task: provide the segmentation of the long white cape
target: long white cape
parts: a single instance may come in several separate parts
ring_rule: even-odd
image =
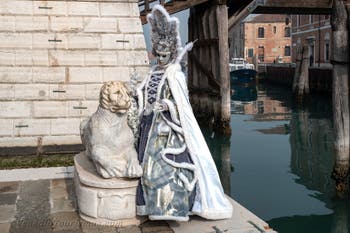
[[[221,219],[230,218],[232,215],[232,206],[225,196],[216,167],[208,147],[193,113],[193,111],[189,101],[186,79],[181,70],[181,66],[177,63],[168,66],[164,75],[168,82],[170,87],[170,89],[177,106],[180,120],[183,130],[185,139],[191,158],[195,165],[198,177],[199,190],[200,196],[196,195],[195,201],[192,210],[193,213],[207,219]],[[141,101],[140,114],[143,109],[143,96],[141,92],[141,89],[147,81],[145,80],[138,90],[140,103]]]

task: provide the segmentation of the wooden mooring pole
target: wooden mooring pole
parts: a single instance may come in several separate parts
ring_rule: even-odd
[[[197,116],[214,124],[216,130],[227,134],[231,134],[230,123],[230,83],[229,70],[228,25],[228,17],[226,1],[220,0],[215,0],[191,8],[190,12],[189,27],[189,41],[198,40],[189,56],[188,71],[189,80],[188,83],[190,91],[192,105]]]
[[[221,118],[219,123],[219,127],[222,127],[224,134],[231,134],[230,123],[230,118],[231,114],[230,109],[231,104],[230,91],[230,86],[229,63],[229,57],[228,34],[228,14],[226,4],[226,1],[220,1],[225,3],[221,4],[216,7],[216,16],[218,27],[219,56],[220,66],[219,64],[220,78],[221,105]]]
[[[309,49],[307,45],[306,45],[301,48],[299,46],[297,57],[297,61],[294,78],[293,83],[293,92],[298,104],[302,103],[306,100],[306,96],[309,95]]]
[[[292,89],[293,93],[296,93],[298,86],[300,74],[301,65],[303,53],[301,44],[298,44],[296,51],[297,52],[296,59],[296,66],[294,75],[293,80],[293,84]]]
[[[335,155],[335,163],[332,176],[336,181],[338,191],[343,192],[349,189],[348,183],[350,155],[349,144],[349,68],[350,52],[349,48],[350,18],[350,2],[346,5],[345,1],[339,0],[334,0],[331,20],[333,37],[332,61],[333,65],[333,88],[332,92],[333,108],[334,135],[335,137],[334,143]]]

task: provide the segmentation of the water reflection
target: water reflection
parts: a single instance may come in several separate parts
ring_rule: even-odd
[[[338,196],[335,189],[335,182],[331,178],[333,167],[336,160],[333,148],[332,115],[331,99],[318,96],[311,98],[306,106],[299,108],[293,105],[292,94],[288,89],[272,86],[260,85],[258,86],[243,86],[233,87],[231,106],[232,115],[231,119],[232,137],[229,141],[207,132],[206,136],[209,146],[213,153],[226,192],[249,209],[267,221],[275,229],[279,232],[318,233],[334,232],[341,233],[348,233],[350,229],[350,203],[347,197]],[[231,173],[233,163],[235,170]],[[229,157],[227,151],[231,151]]]
[[[290,126],[292,129],[290,135],[291,159],[291,172],[299,177],[295,182],[302,184],[311,190],[315,190],[333,196],[334,194],[334,182],[331,177],[332,166],[334,162],[332,141],[333,143],[333,138],[331,116],[328,116],[330,103],[327,103],[327,100],[322,100],[323,105],[316,102],[311,102],[305,109],[295,109],[290,120]]]
[[[267,90],[265,86],[258,86],[251,84],[247,86],[232,87],[233,93],[231,100],[231,114],[241,114],[254,115],[254,121],[282,120],[286,120],[290,118],[289,117],[290,110],[285,106],[284,102],[274,99],[267,95],[272,91]],[[246,100],[250,99],[250,101]]]
[[[239,84],[231,86],[231,100],[234,101],[247,102],[256,101],[257,99],[257,88],[255,84],[256,83],[245,83],[243,84]]]

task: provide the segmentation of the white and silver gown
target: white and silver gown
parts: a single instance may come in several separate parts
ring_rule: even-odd
[[[168,66],[165,70],[160,67],[155,67],[151,73],[144,81],[138,90],[139,113],[140,119],[138,150],[139,160],[144,172],[137,193],[137,215],[147,215],[152,220],[168,220],[187,221],[190,214],[196,214],[208,219],[220,219],[232,217],[232,206],[226,198],[223,191],[215,165],[203,136],[195,119],[189,102],[186,81],[179,64],[175,63]],[[164,112],[154,109],[155,104],[160,101],[168,106]]]

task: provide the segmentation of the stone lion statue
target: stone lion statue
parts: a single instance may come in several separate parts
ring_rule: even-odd
[[[132,131],[128,124],[127,117],[131,102],[127,87],[125,83],[116,81],[109,81],[102,86],[100,93],[100,104],[96,112],[89,118],[83,121],[80,126],[81,139],[86,149],[86,153],[93,162],[98,173],[104,178],[121,177],[140,177],[142,174],[142,169],[138,162],[137,155],[134,145],[134,136]]]

